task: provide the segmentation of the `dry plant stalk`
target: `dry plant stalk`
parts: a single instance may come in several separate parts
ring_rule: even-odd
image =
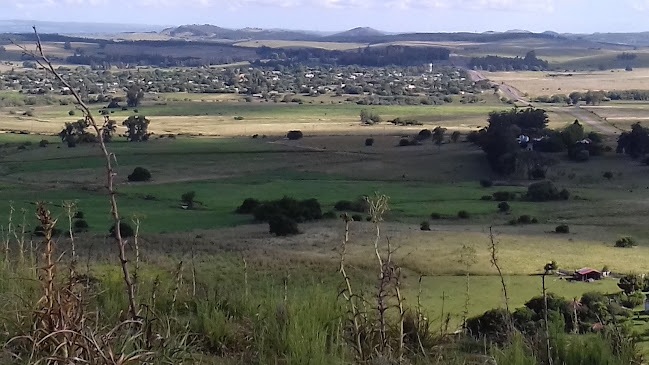
[[[192,297],[195,298],[196,296],[196,275],[195,254],[195,244],[196,243],[192,242],[191,249],[191,262],[192,268],[191,266],[192,280]],[[247,275],[246,277],[246,291],[247,289]]]
[[[40,267],[39,280],[41,282],[43,290],[43,296],[39,302],[47,311],[51,311],[54,303],[53,293],[54,291],[55,266],[53,258],[54,250],[54,243],[52,239],[52,232],[57,221],[51,217],[50,211],[46,209],[44,203],[39,203],[36,216],[41,225],[44,236],[45,251],[43,253],[42,261],[44,266]]]
[[[177,269],[175,277],[175,285],[173,293],[171,310],[174,311],[176,303],[179,290],[182,284],[182,279],[183,261],[180,261],[177,267]]]
[[[137,294],[138,283],[139,277],[140,260],[139,239],[139,232],[141,224],[140,216],[135,216],[130,219],[135,226],[134,239],[133,239],[135,255],[135,265],[133,273],[133,277],[132,282],[133,282],[134,290]]]
[[[116,156],[109,152],[103,138],[103,130],[109,121],[108,118],[104,118],[104,123],[100,125],[93,116],[90,109],[85,103],[75,88],[59,74],[49,59],[44,53],[40,37],[35,26],[33,28],[36,39],[36,51],[30,51],[24,46],[16,45],[22,49],[24,55],[32,57],[38,65],[49,72],[60,82],[69,89],[75,100],[78,108],[82,111],[85,120],[94,130],[97,136],[102,153],[105,160],[106,178],[107,187],[115,229],[114,235],[117,244],[119,260],[121,265],[129,303],[129,313],[132,319],[138,318],[136,301],[134,287],[129,271],[126,253],[126,242],[121,235],[120,224],[121,220],[119,215],[114,184],[114,177],[116,174],[112,166],[112,160]]]
[[[72,258],[70,263],[69,272],[70,280],[74,280],[77,261],[77,257],[76,252],[72,221],[73,217],[76,213],[76,203],[68,201],[64,201],[62,205],[65,210],[68,219],[69,237],[71,246],[71,250]]]
[[[470,301],[470,267],[477,263],[476,252],[475,247],[467,245],[463,245],[460,250],[459,257],[459,263],[463,265],[465,270],[465,298],[463,312],[462,317],[463,328],[466,332],[467,326],[466,326],[468,318]]]
[[[362,343],[362,333],[359,319],[360,313],[356,302],[357,300],[353,292],[350,279],[346,272],[345,265],[345,261],[347,249],[347,245],[349,242],[349,226],[352,219],[347,213],[341,214],[341,216],[345,224],[345,231],[341,246],[340,262],[339,271],[342,276],[345,283],[345,288],[340,293],[348,304],[348,311],[353,327],[352,334],[354,346],[356,350],[358,359],[364,359],[364,353]]]
[[[13,213],[16,212],[12,202],[10,202],[10,210],[8,220],[8,224],[6,234],[4,231],[4,226],[2,229],[4,245],[4,260],[5,268],[8,269],[10,264],[10,247],[11,237],[14,230],[13,225]]]
[[[505,320],[507,325],[508,331],[508,336],[513,332],[514,328],[513,322],[510,311],[509,306],[509,299],[503,273],[499,264],[498,257],[498,250],[497,245],[493,231],[492,227],[489,227],[489,237],[490,241],[489,248],[490,258],[491,264],[496,268],[501,282],[501,286],[503,295],[506,312],[506,316]]]
[[[242,258],[243,263],[244,273],[244,290],[246,302],[249,298],[249,291],[248,274],[248,270],[247,261],[245,257]]]

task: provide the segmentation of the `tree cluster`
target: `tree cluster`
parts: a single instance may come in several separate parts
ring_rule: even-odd
[[[546,70],[550,67],[547,61],[537,58],[535,51],[529,51],[524,58],[518,57],[509,57],[493,56],[491,55],[483,57],[475,57],[470,60],[469,67],[492,71],[532,70],[537,71]]]

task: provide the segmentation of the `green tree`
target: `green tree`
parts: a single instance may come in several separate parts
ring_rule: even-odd
[[[127,128],[127,140],[131,142],[137,142],[146,141],[149,139],[150,133],[148,133],[148,127],[150,122],[145,116],[141,115],[134,116],[130,116],[121,124]]]
[[[129,88],[126,95],[127,99],[127,105],[130,107],[135,107],[139,106],[140,103],[144,96],[144,92],[138,85],[134,84],[129,87]]]
[[[182,193],[181,199],[182,203],[186,205],[188,210],[189,209],[193,209],[195,204],[195,198],[196,194],[194,191],[190,191],[183,194]]]
[[[97,142],[97,139],[95,135],[88,132],[87,129],[89,127],[89,123],[84,119],[80,119],[75,122],[66,122],[64,127],[59,134],[59,136],[63,142],[67,143],[69,147],[74,147],[80,143],[88,143]]]

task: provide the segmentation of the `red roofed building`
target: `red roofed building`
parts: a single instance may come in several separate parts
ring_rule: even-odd
[[[602,276],[601,272],[593,269],[587,268],[582,268],[584,269],[577,270],[574,275],[575,280],[581,281],[596,280],[601,280]]]

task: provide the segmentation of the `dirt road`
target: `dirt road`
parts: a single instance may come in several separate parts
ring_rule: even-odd
[[[562,109],[565,111],[575,117],[579,121],[588,125],[595,129],[601,133],[608,135],[613,135],[620,134],[621,130],[614,127],[603,120],[598,116],[586,110],[581,109],[578,105],[574,107],[567,107]]]
[[[503,83],[499,84],[494,82],[491,82],[492,85],[497,86],[502,93],[510,99],[516,102],[520,102],[527,103],[528,101],[523,98],[519,90],[510,85],[505,84]],[[481,72],[474,70],[467,70],[471,78],[475,82],[482,81],[487,79]]]

